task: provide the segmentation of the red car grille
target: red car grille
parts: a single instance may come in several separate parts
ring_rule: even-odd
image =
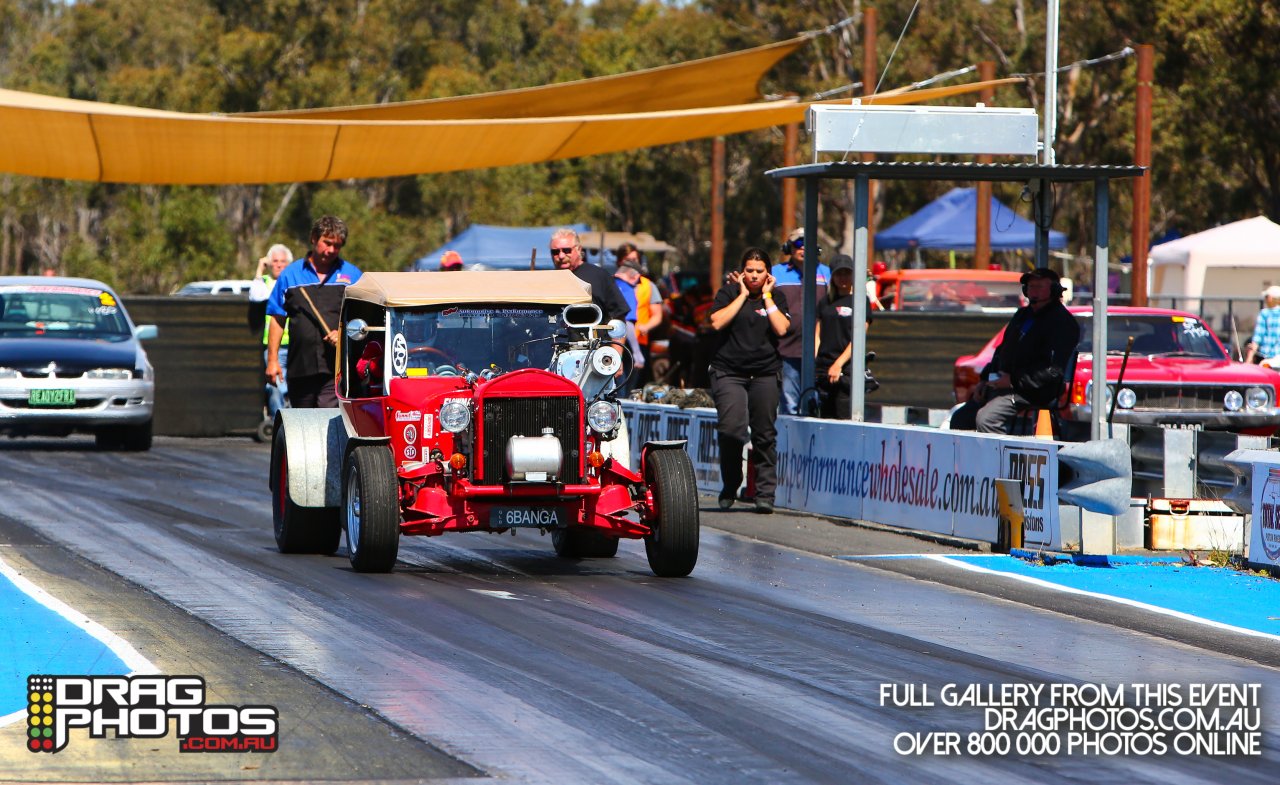
[[[1162,410],[1219,412],[1223,410],[1223,399],[1228,390],[1235,389],[1243,393],[1243,388],[1212,385],[1206,386],[1186,386],[1162,385],[1138,386],[1131,386],[1137,396],[1136,410]]]
[[[560,480],[566,483],[577,483],[581,481],[582,422],[578,396],[569,397],[519,398],[490,398],[483,403],[483,439],[480,462],[483,474],[476,480],[478,484],[500,484],[506,480],[506,448],[511,436],[540,436],[544,427],[552,427],[560,442],[564,459]]]

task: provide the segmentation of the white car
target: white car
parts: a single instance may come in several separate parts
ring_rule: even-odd
[[[118,296],[103,283],[89,279],[48,277],[0,277],[0,432],[14,436],[37,435],[66,436],[73,432],[94,433],[99,448],[147,451],[151,445],[154,402],[154,372],[140,341],[157,336],[155,325],[134,326]]]
[[[223,279],[225,280],[201,281],[196,281],[188,283],[173,292],[173,296],[249,296],[252,280]]]

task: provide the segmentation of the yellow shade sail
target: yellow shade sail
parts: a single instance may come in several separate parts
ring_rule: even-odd
[[[626,73],[546,85],[465,96],[372,105],[245,113],[234,116],[285,119],[324,119],[392,121],[513,118],[596,115],[657,111],[743,104],[759,99],[758,82],[776,63],[812,39],[813,33],[781,42],[717,56]]]
[[[0,172],[40,177],[117,183],[198,185],[296,182],[386,177],[456,171],[542,162],[655,146],[755,130],[803,120],[808,103],[791,100],[741,105],[645,112],[523,118],[392,121],[295,119],[190,114],[83,101],[0,89]],[[914,103],[1019,81],[1006,79],[863,98],[863,103]]]

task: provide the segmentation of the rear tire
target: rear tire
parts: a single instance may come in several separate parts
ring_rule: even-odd
[[[646,480],[651,487],[656,510],[652,521],[653,533],[645,539],[646,554],[652,571],[659,577],[684,577],[691,573],[697,561],[700,529],[699,512],[695,472],[687,453],[676,449],[661,449],[648,452],[645,463]]]
[[[358,572],[390,572],[394,566],[398,551],[400,515],[394,463],[389,447],[379,444],[355,446],[348,454],[343,473],[343,512],[351,566]]]
[[[563,558],[575,559],[586,558],[612,558],[616,556],[620,539],[592,529],[557,529],[552,531],[552,539],[556,554]]]
[[[270,482],[273,494],[272,503],[274,533],[278,549],[282,553],[318,553],[330,555],[337,551],[341,538],[341,531],[336,510],[329,508],[314,508],[302,507],[292,502],[289,492],[287,443],[284,428],[275,432],[272,444],[271,469]]]

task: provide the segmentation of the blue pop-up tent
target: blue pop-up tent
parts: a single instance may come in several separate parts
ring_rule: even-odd
[[[977,188],[954,188],[913,215],[874,235],[876,249],[902,249],[911,248],[974,251],[977,205]],[[990,212],[990,248],[1001,251],[1035,248],[1035,225],[992,196]],[[1065,233],[1050,230],[1049,235],[1049,247],[1055,250],[1066,246]]]
[[[448,250],[456,251],[461,255],[465,267],[469,269],[473,264],[481,264],[488,269],[511,269],[528,270],[532,249],[537,249],[538,269],[554,269],[548,251],[550,239],[559,226],[545,227],[512,227],[474,224],[431,253],[417,260],[411,268],[415,271],[438,271],[441,257]],[[588,227],[584,224],[572,224],[567,227],[579,232],[587,231]]]

